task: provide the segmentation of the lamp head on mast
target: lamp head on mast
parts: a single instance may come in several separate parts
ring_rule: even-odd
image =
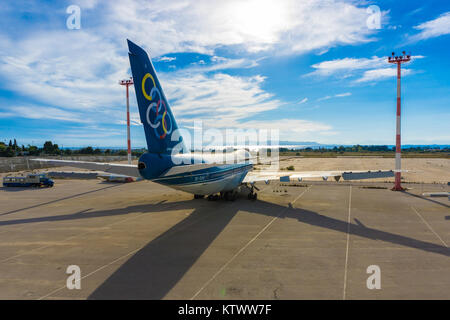
[[[407,62],[411,60],[411,56],[409,53],[407,56],[406,51],[402,51],[402,55],[398,56],[395,56],[395,52],[392,52],[392,56],[389,56],[388,58],[388,62],[391,63],[398,63],[396,64]]]

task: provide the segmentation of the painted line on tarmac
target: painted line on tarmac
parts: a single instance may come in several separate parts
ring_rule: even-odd
[[[444,246],[448,248],[448,246],[444,241],[434,230],[427,222],[417,210],[415,207],[411,206],[411,207],[413,210],[419,217],[424,223],[432,232],[441,242]]]
[[[292,206],[293,206],[296,201],[302,196],[303,196],[304,193],[312,187],[312,185],[310,186],[305,190],[290,203]]]
[[[347,299],[346,298],[347,275],[348,265],[349,245],[350,232],[351,208],[351,206],[352,186],[350,184],[349,195],[349,199],[347,226],[347,235],[346,250],[345,261],[344,276],[343,295],[343,300]]]
[[[190,299],[190,300],[194,300],[216,277],[238,256],[252,243],[275,221],[278,217],[286,211],[289,207],[287,207],[283,210],[275,217],[268,223],[249,241],[234,255],[203,285]],[[307,191],[312,187],[309,187],[301,193],[295,200],[291,202],[292,205]]]

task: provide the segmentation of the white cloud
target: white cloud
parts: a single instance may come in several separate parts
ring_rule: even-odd
[[[255,60],[251,60],[244,58],[236,59],[232,59],[221,57],[213,56],[211,59],[211,63],[206,64],[204,60],[200,60],[200,61],[192,64],[187,68],[181,70],[186,73],[203,72],[219,71],[220,70],[242,68],[240,69],[256,67],[259,63]]]
[[[99,1],[97,0],[76,0],[72,2],[80,6],[82,10],[87,9],[92,9],[96,7]]]
[[[450,34],[450,12],[446,12],[437,18],[423,23],[416,26],[414,28],[421,31],[419,33],[410,37],[410,41],[417,41],[437,37],[443,35]]]
[[[33,106],[14,106],[10,107],[8,111],[4,111],[0,110],[0,117],[20,117],[32,119],[49,119],[65,121],[78,122],[89,122],[89,119],[85,119],[79,114],[51,107]]]
[[[345,97],[353,95],[349,92],[345,92],[347,93],[336,94],[335,97]]]
[[[259,130],[257,129],[272,130],[279,130],[279,140],[302,141],[315,141],[318,139],[323,140],[324,137],[335,135],[336,133],[331,126],[320,122],[297,119],[285,119],[263,120],[252,120],[241,124],[239,128],[245,130],[252,129]]]
[[[321,101],[328,100],[332,98],[332,96],[327,96],[317,99],[317,101]]]
[[[318,122],[304,120],[298,119],[280,119],[276,120],[253,120],[243,123],[242,127],[254,129],[277,129],[286,132],[304,133],[311,132],[318,132],[322,131],[325,132],[329,132],[332,128],[331,126]]]
[[[5,83],[5,87],[21,94],[35,99],[42,103],[69,109],[89,109],[99,111],[103,108],[109,108],[123,102],[123,88],[117,84],[119,79],[126,77],[127,73],[127,57],[123,55],[118,55],[116,46],[84,31],[69,33],[60,31],[35,34],[21,41],[15,41],[13,46],[9,40],[0,47],[0,73],[9,80]]]
[[[148,48],[152,56],[160,56],[170,52],[188,51],[212,53],[217,46],[238,45],[248,51],[276,49],[270,53],[291,52],[302,52],[315,49],[322,49],[341,44],[351,44],[369,41],[370,31],[364,26],[366,17],[365,8],[359,8],[354,5],[337,1],[309,1],[303,2],[291,0],[279,1],[194,1],[182,0],[166,1],[158,0],[150,3],[146,1],[110,2],[99,8],[97,1],[84,0],[76,2],[91,12],[96,7],[98,23],[88,29],[69,31],[64,29],[56,31],[40,30],[27,33],[20,39],[9,39],[7,34],[1,35],[0,54],[0,74],[6,78],[5,87],[27,97],[35,99],[40,103],[70,110],[91,110],[88,112],[116,112],[123,103],[123,91],[116,81],[127,76],[128,60],[126,56],[125,38],[129,37]],[[197,66],[199,73],[234,68],[244,68],[256,66],[258,61],[214,57],[211,65]],[[160,61],[174,61],[172,57],[161,57]]]
[[[418,8],[417,8],[407,13],[406,16],[411,16],[416,14],[422,11],[423,11],[424,7],[420,7]]]
[[[353,82],[358,83],[362,83],[372,81],[381,80],[396,74],[391,73],[396,70],[387,66],[389,65],[386,57],[379,57],[375,56],[371,58],[347,58],[324,61],[310,66],[316,70],[304,76],[317,76],[321,77],[328,76],[334,76],[344,78],[359,76],[360,77]],[[423,56],[418,55],[416,56],[411,56],[411,63],[418,59],[426,58]],[[412,70],[408,69],[404,69],[405,75],[411,74]],[[318,100],[326,100],[331,98],[334,96],[327,96]]]
[[[375,56],[371,58],[347,58],[324,61],[310,66],[316,70],[311,73],[307,74],[313,76],[327,76],[336,74],[341,75],[350,75],[353,71],[380,67],[387,64],[387,58]]]
[[[173,112],[179,124],[185,128],[191,127],[193,119],[203,121],[204,128],[231,129],[280,129],[280,136],[286,139],[290,136],[300,139],[314,139],[313,133],[326,134],[332,134],[331,127],[326,124],[299,119],[252,120],[260,113],[279,108],[284,103],[274,98],[272,94],[264,91],[261,87],[265,79],[261,76],[245,77],[238,77],[220,73],[210,76],[199,74],[192,76],[183,76],[183,72],[176,74],[162,74],[161,76],[164,80],[164,89],[168,97],[172,97],[173,103],[171,103]]]
[[[263,76],[240,77],[219,73],[209,76],[202,74],[187,75],[183,72],[168,74],[160,74],[166,95],[172,103],[172,108],[178,119],[182,121],[190,121],[191,118],[201,119],[211,126],[216,127],[229,127],[237,124],[239,120],[250,117],[262,112],[275,109],[281,106],[282,102],[273,98],[273,95],[263,90],[261,86],[264,80]]]
[[[127,37],[150,48],[153,56],[163,55],[164,53],[189,51],[212,54],[216,47],[222,46],[239,45],[249,52],[266,51],[276,49],[272,54],[299,52],[328,48],[338,45],[356,44],[371,41],[370,36],[374,31],[367,28],[366,22],[367,18],[366,8],[334,0],[323,1],[315,0],[304,1],[288,0],[277,1],[273,0],[250,0],[210,1],[202,0],[190,1],[186,0],[172,1],[157,0],[151,2],[140,0],[131,2],[110,2],[106,19],[115,36],[121,38]]]
[[[13,111],[14,106],[3,107],[0,116],[18,116],[37,119],[51,119],[78,122],[124,124],[125,89],[116,82],[127,77],[129,68],[125,38],[129,38],[148,49],[150,55],[162,61],[171,62],[175,59],[164,54],[187,51],[210,54],[212,63],[192,66],[183,70],[160,75],[167,96],[174,102],[173,108],[179,122],[187,122],[193,117],[201,117],[212,127],[237,127],[245,125],[248,119],[263,112],[279,108],[284,103],[261,87],[265,79],[262,75],[243,77],[226,75],[222,70],[234,68],[248,68],[256,66],[259,61],[243,57],[235,59],[215,56],[215,48],[230,46],[242,52],[268,51],[270,55],[308,52],[312,50],[324,50],[337,45],[369,42],[372,31],[365,26],[367,15],[364,8],[359,8],[353,4],[339,1],[293,1],[203,1],[151,1],[110,2],[100,5],[95,1],[85,1],[79,4],[89,9],[91,15],[96,8],[97,24],[71,32],[65,29],[47,30],[35,30],[25,33],[18,39],[12,39],[10,35],[0,33],[0,75],[5,79],[3,87],[35,101],[36,106],[21,107]],[[328,131],[322,125],[311,122],[301,122],[305,127]],[[137,124],[140,118],[134,112],[132,123]],[[213,70],[214,75],[206,75]]]
[[[357,83],[375,81],[386,79],[391,77],[395,77],[397,74],[397,69],[395,68],[379,68],[381,69],[376,69],[365,71],[362,77],[356,80]],[[402,76],[405,76],[410,74],[413,72],[409,69],[402,69]]]
[[[133,126],[141,126],[142,124],[140,120],[140,116],[138,112],[131,112],[130,110],[130,125]],[[116,121],[117,124],[126,125],[128,121],[124,120],[121,119]]]
[[[302,104],[307,102],[308,100],[308,99],[306,96],[305,98],[301,100],[296,104]]]
[[[165,56],[161,57],[153,60],[157,61],[170,62],[176,60],[176,57],[170,57]]]
[[[9,89],[34,99],[37,103],[48,107],[33,106],[26,109],[9,106],[0,116],[18,116],[28,118],[44,118],[68,121],[119,124],[124,124],[125,89],[118,84],[118,80],[127,76],[128,63],[126,55],[118,53],[118,49],[113,43],[107,42],[91,34],[82,31],[77,33],[57,32],[50,34],[38,34],[19,42],[14,46],[7,44],[0,48],[0,73],[9,80],[5,82]],[[214,63],[210,65],[189,67],[181,71],[160,74],[161,81],[169,100],[175,101],[173,109],[181,122],[194,116],[201,117],[214,126],[234,126],[240,120],[262,112],[275,109],[281,106],[282,102],[273,98],[272,94],[265,91],[260,87],[265,78],[258,75],[250,77],[240,77],[219,73],[207,76],[206,72],[236,67],[251,67],[255,62],[242,59],[232,59],[213,57]],[[131,124],[140,125],[138,113],[131,111]],[[130,87],[132,99],[134,102],[133,87]]]
[[[347,93],[343,93],[332,95],[334,96],[328,96],[330,95],[317,99],[317,101],[321,101],[328,100],[334,98],[338,98],[350,96],[353,95],[349,92],[345,92]]]

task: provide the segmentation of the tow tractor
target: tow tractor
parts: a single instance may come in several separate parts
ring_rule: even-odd
[[[46,176],[44,173],[40,173],[36,174],[29,174],[25,176],[7,176],[3,178],[3,186],[6,187],[43,187],[41,186],[49,187],[53,187],[54,181]]]

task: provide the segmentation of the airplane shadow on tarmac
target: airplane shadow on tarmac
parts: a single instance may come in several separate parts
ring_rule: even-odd
[[[178,201],[175,208],[195,209],[189,216],[150,242],[127,261],[91,294],[87,299],[162,299],[171,290],[233,218],[239,210],[283,219],[287,218],[296,219],[300,222],[345,233],[349,230],[350,234],[443,255],[449,257],[450,253],[449,248],[436,244],[366,227],[361,222],[351,223],[349,229],[347,222],[299,208],[291,208],[260,200],[253,202],[239,200],[230,204],[195,201]],[[126,213],[143,210],[149,212],[170,210],[173,204],[134,206],[118,210],[111,210],[108,214]],[[88,213],[96,215],[107,215],[107,210]],[[193,288],[193,292],[199,288]]]
[[[403,191],[404,194],[420,199],[431,202],[438,205],[446,207],[446,208],[450,208],[450,206],[446,204],[433,199],[428,198],[424,196],[414,194],[407,191]]]

